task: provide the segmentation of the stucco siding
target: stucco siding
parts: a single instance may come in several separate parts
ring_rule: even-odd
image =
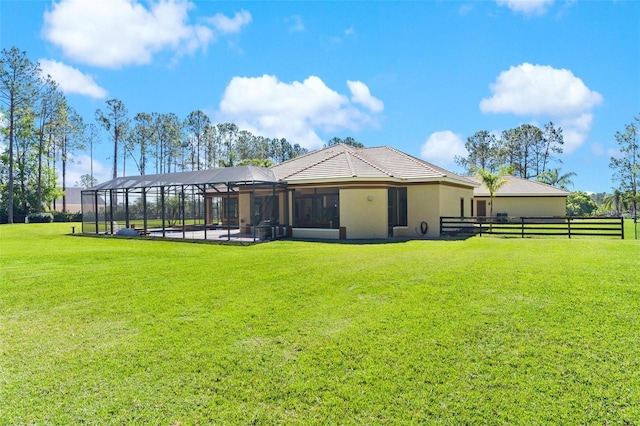
[[[251,216],[251,207],[250,209],[251,201],[251,192],[241,192],[239,195],[239,200],[238,211],[241,228],[242,230],[244,226],[253,225],[257,225],[253,223],[253,219]]]
[[[470,201],[473,197],[473,191],[469,189],[461,188],[450,186],[440,185],[440,216],[460,216],[462,212],[460,206],[462,199],[464,204],[464,215],[470,215],[469,206],[470,208]]]
[[[435,237],[439,235],[439,185],[414,185],[407,188],[407,228],[403,230],[399,229],[394,231],[394,236],[418,238],[422,236],[420,231],[422,221],[426,222],[428,226],[426,237]]]
[[[352,239],[386,238],[388,233],[387,226],[387,210],[388,200],[386,188],[367,188],[363,189],[340,189],[340,226],[346,228],[346,239]]]

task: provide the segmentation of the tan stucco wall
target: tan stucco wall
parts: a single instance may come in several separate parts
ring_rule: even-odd
[[[407,185],[407,227],[394,227],[393,233],[394,237],[418,238],[427,237],[435,238],[440,236],[439,221],[441,216],[460,216],[460,198],[464,196],[465,204],[465,214],[470,215],[471,211],[470,205],[473,194],[472,188],[463,188],[441,184],[425,184],[423,185]],[[346,239],[361,239],[388,238],[388,187],[372,186],[368,188],[346,188],[340,189],[340,226],[346,228]],[[421,234],[420,229],[423,221],[428,223],[428,231],[426,235]],[[295,228],[293,235],[302,237],[303,231]],[[294,203],[290,200],[290,207],[289,221],[293,217],[291,210]]]
[[[439,194],[438,185],[413,185],[407,187],[407,227],[398,227],[394,228],[394,237],[418,238],[423,236],[420,232],[420,227],[422,220],[428,223],[428,231],[425,237],[436,236],[438,232],[437,228],[438,206],[438,202]]]
[[[461,211],[460,204],[462,198],[464,202],[464,214],[468,216],[470,213],[470,201],[473,197],[473,191],[474,190],[442,185],[440,191],[441,195],[440,200],[440,216],[460,216]]]
[[[510,217],[529,216],[566,216],[566,197],[494,197],[494,201],[493,214],[494,216],[498,213],[506,212]],[[485,200],[487,205],[487,216],[490,212],[489,197],[475,197],[475,203],[479,200]],[[477,207],[475,212],[477,215]]]
[[[432,184],[430,185],[418,185],[408,186],[407,194],[408,200],[408,226],[405,228],[394,228],[394,236],[401,237],[419,238],[423,236],[421,232],[421,222],[427,222],[428,228],[427,234],[423,237],[428,237],[432,238],[439,237],[440,233],[439,225],[440,216],[458,216],[460,213],[460,198],[464,196],[465,204],[465,213],[470,210],[470,204],[473,193],[472,189],[462,188],[440,184]]]
[[[249,225],[255,225],[251,216],[251,207],[250,209],[251,201],[251,192],[242,192],[239,194],[238,209],[239,209],[238,213],[239,217],[240,229],[243,230],[243,227]]]
[[[386,238],[388,233],[387,226],[387,207],[388,201],[387,188],[368,188],[364,189],[340,189],[340,227],[346,227],[346,235],[347,239],[353,239]]]

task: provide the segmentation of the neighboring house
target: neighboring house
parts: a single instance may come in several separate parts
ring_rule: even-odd
[[[271,168],[279,181],[286,182],[289,195],[289,222],[292,237],[334,239],[365,239],[394,237],[415,238],[440,236],[439,217],[444,216],[454,216],[470,214],[474,187],[478,185],[471,180],[389,147],[357,148],[340,144],[292,159]]]
[[[55,200],[52,206],[54,211],[63,212],[63,204],[65,204],[67,213],[80,213],[82,209],[81,192],[85,188],[71,187],[67,187],[65,191],[66,196],[65,197],[64,203],[62,198]]]
[[[507,181],[494,195],[493,215],[505,214],[511,217],[534,216],[566,216],[566,198],[571,192],[542,183],[511,176],[504,176]],[[470,216],[488,216],[490,211],[490,195],[488,189],[482,185],[474,189],[474,205]],[[472,177],[474,181],[479,182],[478,177]]]

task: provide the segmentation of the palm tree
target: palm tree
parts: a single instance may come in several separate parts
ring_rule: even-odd
[[[501,187],[507,183],[503,173],[493,173],[484,169],[479,168],[476,172],[481,184],[482,184],[488,189],[490,196],[490,218],[493,216],[493,199],[495,194]],[[490,219],[490,230],[492,229],[492,222]]]
[[[545,171],[536,177],[536,180],[543,183],[556,187],[563,189],[567,189],[568,186],[572,186],[574,185],[571,179],[572,176],[576,176],[576,173],[572,172],[566,173],[562,175],[559,174],[560,169],[557,168]]]
[[[611,194],[607,194],[603,201],[603,207],[608,210],[611,210],[615,212],[617,216],[621,216],[623,211],[628,209],[629,205],[629,198],[627,194],[617,189]]]

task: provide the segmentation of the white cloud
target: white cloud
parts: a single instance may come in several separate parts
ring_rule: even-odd
[[[154,55],[163,51],[169,51],[178,56],[204,49],[215,40],[214,30],[205,25],[190,25],[188,13],[194,7],[193,3],[183,0],[165,0],[140,3],[136,0],[87,1],[83,0],[61,0],[53,3],[52,9],[44,14],[43,37],[59,47],[67,57],[78,62],[95,66],[111,68],[151,63]],[[219,30],[224,33],[234,32],[251,19],[249,12],[242,11],[231,19],[218,15],[212,18]]]
[[[553,4],[555,0],[496,0],[496,3],[500,6],[505,6],[513,11],[518,13],[522,13],[526,15],[542,15],[547,11],[547,7]]]
[[[82,175],[91,175],[91,157],[85,154],[75,154],[70,157],[70,161],[68,161],[65,175],[66,187],[76,187]],[[106,165],[98,161],[94,157],[93,162],[93,176],[100,183],[108,181],[112,179],[112,170],[110,165]],[[61,186],[61,177],[60,175],[58,184]]]
[[[543,115],[568,116],[576,115],[597,105],[602,102],[602,96],[598,93],[587,88],[580,78],[575,77],[571,71],[564,69],[556,69],[549,66],[535,65],[524,63],[516,67],[512,66],[509,70],[502,72],[490,87],[493,94],[491,98],[483,99],[480,104],[481,111],[485,113],[511,113],[519,115]]]
[[[444,166],[450,166],[455,164],[454,160],[455,156],[467,157],[468,153],[464,145],[464,141],[460,135],[456,134],[449,130],[433,132],[428,138],[421,148],[421,158],[427,161]]]
[[[300,15],[295,15],[285,19],[285,23],[289,24],[289,32],[303,32],[305,31],[305,27],[302,19]]]
[[[361,104],[368,109],[373,112],[380,112],[384,109],[383,102],[376,98],[372,96],[368,87],[363,83],[359,81],[347,81],[347,84],[351,92],[352,96],[351,100],[355,103]]]
[[[77,69],[57,61],[45,59],[40,59],[39,63],[42,70],[45,75],[50,75],[53,80],[59,85],[60,90],[66,94],[74,93],[87,96],[96,99],[103,99],[108,95],[107,91],[96,83],[91,76],[84,74]]]
[[[238,33],[244,25],[248,24],[252,21],[252,17],[250,13],[242,9],[239,13],[238,11],[233,18],[229,18],[219,13],[212,17],[207,19],[207,22],[211,23],[219,33],[224,34]]]
[[[524,63],[518,66],[513,66],[499,75],[494,83],[489,86],[493,94],[490,98],[481,99],[480,108],[483,113],[508,113],[523,116],[528,116],[548,118],[554,121],[559,121],[564,133],[565,147],[565,152],[571,152],[582,144],[590,131],[592,119],[591,109],[603,102],[602,96],[589,88],[569,70],[563,69],[556,69],[550,66],[535,65]]]
[[[345,96],[331,89],[317,76],[311,76],[301,82],[296,81],[289,83],[279,81],[276,76],[264,75],[260,77],[234,77],[228,85],[219,106],[218,117],[219,121],[233,121],[243,128],[268,137],[287,138],[291,144],[297,143],[309,149],[315,149],[321,147],[323,143],[317,132],[347,129],[354,131],[364,125],[375,123],[374,117],[359,109]]]

